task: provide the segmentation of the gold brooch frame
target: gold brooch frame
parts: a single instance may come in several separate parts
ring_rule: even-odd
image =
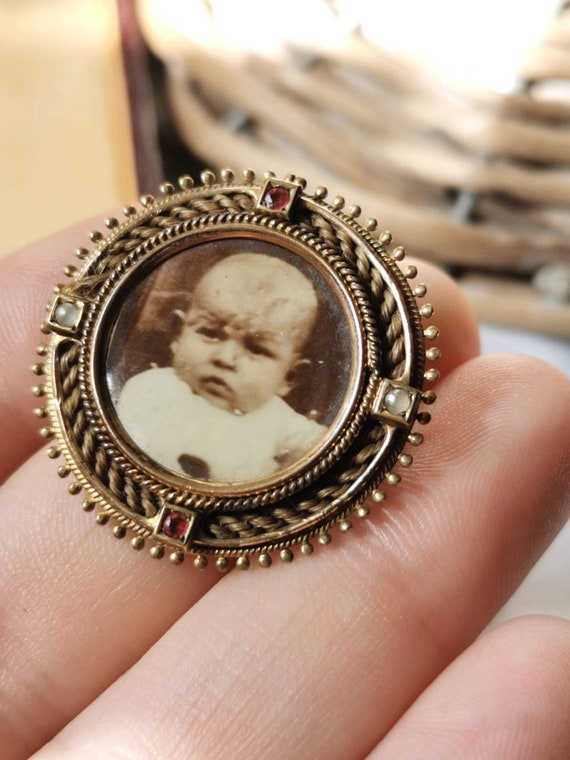
[[[140,208],[126,207],[124,222],[107,219],[108,233],[91,232],[92,249],[76,250],[82,265],[65,267],[70,283],[57,286],[41,331],[51,338],[37,348],[45,363],[34,365],[34,372],[46,379],[33,393],[48,400],[36,413],[51,420],[40,430],[41,437],[57,439],[47,451],[50,458],[64,457],[57,474],[74,477],[68,492],[84,494],[83,510],[96,512],[99,525],[112,521],[114,537],[122,539],[130,532],[132,548],[140,550],[149,542],[153,558],[168,556],[175,565],[190,557],[199,569],[213,562],[220,571],[249,567],[253,558],[263,567],[271,566],[273,554],[290,563],[297,545],[305,556],[313,551],[313,541],[329,544],[333,525],[346,532],[351,526],[350,514],[365,518],[371,505],[385,500],[380,484],[396,485],[400,479],[393,465],[410,466],[413,457],[403,451],[406,444],[419,445],[424,437],[411,426],[429,422],[430,416],[419,404],[432,404],[436,395],[423,384],[439,379],[437,369],[425,369],[425,361],[440,359],[438,348],[425,349],[425,340],[435,340],[438,328],[421,324],[434,313],[431,304],[416,302],[426,296],[426,285],[409,286],[417,273],[413,265],[400,269],[405,250],[393,246],[390,233],[375,234],[376,220],[358,224],[359,207],[345,209],[340,195],[327,202],[325,187],[307,194],[305,180],[291,175],[279,180],[269,171],[260,183],[249,169],[238,182],[229,169],[218,180],[212,172],[203,172],[198,186],[188,177],[179,178],[179,190],[167,182],[161,186],[161,197],[142,196]],[[321,436],[288,464],[237,482],[180,473],[138,446],[127,431],[113,392],[111,357],[131,341],[121,326],[135,320],[142,293],[150,293],[167,265],[182,271],[201,264],[214,251],[240,247],[298,266],[316,290],[324,322],[313,323],[312,331],[325,333],[323,356],[339,356],[319,370],[332,389],[324,406]],[[313,378],[313,397],[320,398]],[[299,418],[313,414],[294,412]]]

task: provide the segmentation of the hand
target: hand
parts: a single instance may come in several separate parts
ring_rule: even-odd
[[[0,357],[0,508],[3,514],[1,621],[2,652],[0,747],[4,760],[27,757],[36,750],[40,760],[192,758],[352,759],[471,758],[559,759],[570,757],[570,622],[549,618],[518,619],[477,638],[559,529],[568,514],[570,393],[567,379],[540,362],[516,356],[480,357],[474,317],[455,284],[424,263],[419,274],[430,286],[443,354],[437,404],[413,466],[383,505],[373,505],[371,519],[355,520],[350,536],[334,533],[332,545],[291,563],[222,576],[215,570],[198,571],[186,564],[179,568],[129,549],[84,514],[40,446],[29,390],[34,345],[41,340],[37,327],[52,284],[82,238],[74,228],[0,262]]]

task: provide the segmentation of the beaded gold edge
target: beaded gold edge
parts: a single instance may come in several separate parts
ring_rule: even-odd
[[[73,495],[83,493],[83,510],[96,513],[97,525],[112,523],[114,536],[120,540],[131,534],[130,546],[139,551],[149,542],[151,556],[158,559],[167,554],[174,565],[190,557],[199,570],[212,562],[218,570],[247,569],[254,559],[262,568],[271,566],[275,553],[283,563],[293,561],[296,547],[302,555],[312,554],[314,542],[329,544],[334,525],[342,532],[350,530],[352,516],[367,517],[372,506],[386,500],[384,485],[395,486],[402,478],[392,467],[410,467],[414,458],[403,448],[422,444],[423,436],[412,427],[429,423],[431,414],[420,407],[435,402],[435,393],[423,387],[439,378],[438,370],[424,365],[441,359],[438,347],[425,348],[425,341],[438,338],[437,326],[421,324],[433,315],[433,307],[425,301],[427,286],[408,284],[418,275],[414,266],[401,267],[406,251],[393,243],[390,232],[378,232],[375,218],[359,224],[360,208],[337,196],[327,203],[327,189],[321,186],[308,194],[305,180],[290,174],[282,180],[269,171],[259,183],[253,171],[245,170],[239,181],[228,168],[217,178],[211,170],[202,173],[200,186],[187,176],[179,178],[179,189],[167,182],[160,186],[160,197],[141,196],[140,207],[125,207],[125,221],[106,219],[107,233],[91,232],[92,247],[75,250],[81,265],[64,267],[69,283],[56,286],[40,331],[50,338],[36,349],[42,360],[31,368],[43,381],[32,392],[46,401],[34,413],[49,422],[40,429],[41,438],[54,440],[46,452],[51,459],[64,459],[57,472],[61,478],[74,477],[67,490]],[[231,244],[237,240],[250,241],[315,270],[339,304],[335,319],[341,322],[350,347],[346,360],[350,386],[337,410],[318,444],[303,452],[288,466],[235,485],[182,476],[138,450],[122,428],[105,387],[111,327],[115,330],[123,296],[135,303],[133,284],[144,267],[155,274],[164,263],[190,251],[194,261],[211,241]]]

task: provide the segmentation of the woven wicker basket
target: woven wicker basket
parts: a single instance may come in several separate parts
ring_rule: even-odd
[[[141,24],[149,47],[165,64],[168,99],[177,131],[192,152],[213,168],[250,166],[256,170],[306,176],[361,205],[366,213],[377,216],[412,252],[457,268],[455,272],[469,275],[490,273],[509,275],[498,294],[478,281],[470,290],[475,303],[482,299],[489,319],[500,312],[499,320],[560,334],[570,334],[570,311],[565,304],[570,289],[570,235],[570,10],[561,9],[546,37],[525,63],[518,92],[505,96],[479,90],[453,88],[407,60],[390,55],[364,40],[358,32],[349,33],[341,47],[326,50],[288,45],[282,54],[270,58],[206,45],[152,15],[152,3],[142,3]],[[547,302],[531,284],[532,277],[546,266],[555,267],[554,275],[538,277],[538,283],[557,304]],[[498,308],[513,295],[512,309]]]

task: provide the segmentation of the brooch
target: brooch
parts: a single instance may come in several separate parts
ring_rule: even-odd
[[[278,179],[269,171],[260,182],[249,169],[237,180],[229,169],[218,178],[206,170],[197,186],[186,176],[160,187],[160,197],[142,196],[140,208],[124,208],[125,220],[107,219],[108,233],[91,232],[92,249],[78,248],[79,265],[65,268],[70,283],[57,286],[41,331],[49,338],[37,350],[44,360],[33,368],[46,382],[33,390],[46,401],[36,414],[47,419],[39,434],[50,441],[48,456],[60,459],[59,476],[70,477],[69,493],[82,495],[82,505],[101,525],[111,522],[114,536],[141,550],[146,544],[155,559],[167,555],[175,565],[190,559],[198,569],[213,564],[221,571],[256,563],[267,568],[277,556],[283,563],[331,541],[331,528],[349,530],[353,516],[364,517],[401,478],[391,468],[411,465],[413,456],[404,449],[421,444],[424,436],[413,427],[430,421],[426,408],[436,397],[423,386],[438,379],[438,371],[424,366],[441,355],[435,346],[425,350],[425,341],[437,338],[437,327],[421,323],[433,313],[423,284],[411,285],[417,268],[403,265],[404,249],[393,245],[389,232],[377,233],[375,219],[359,224],[360,209],[337,196],[328,201],[324,186],[307,193],[305,180],[293,175]]]

